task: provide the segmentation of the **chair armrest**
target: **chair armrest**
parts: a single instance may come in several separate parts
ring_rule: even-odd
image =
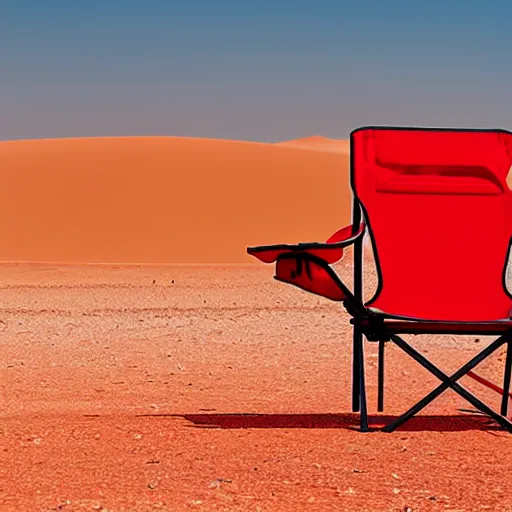
[[[282,244],[248,247],[247,250],[248,254],[254,256],[264,263],[273,263],[283,254],[296,252],[307,253],[319,257],[329,264],[339,261],[343,256],[343,248],[348,247],[364,235],[366,224],[362,222],[355,234],[353,225],[346,226],[337,231],[328,238],[326,242],[309,242],[294,244]]]
[[[353,294],[340,279],[330,265],[343,257],[343,249],[357,241],[364,235],[365,225],[363,221],[355,233],[353,226],[347,226],[337,231],[324,243],[312,242],[305,243],[272,245],[247,248],[247,252],[265,263],[276,263],[276,270],[274,278],[279,281],[293,285],[307,291],[334,301],[340,301],[352,304],[356,302]]]

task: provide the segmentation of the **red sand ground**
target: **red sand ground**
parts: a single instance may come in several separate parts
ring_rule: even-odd
[[[213,263],[252,261],[244,252],[248,244],[322,240],[350,219],[346,152],[316,138],[296,142],[294,146],[167,138],[120,138],[0,143],[3,195],[0,205],[0,260],[49,260],[49,264],[0,264],[0,453],[0,511],[212,511],[431,511],[512,510],[512,438],[478,415],[458,411],[470,406],[449,391],[395,434],[357,432],[357,416],[350,413],[350,329],[347,316],[336,304],[274,281],[270,266],[217,266]],[[392,346],[388,349],[386,415],[398,415],[438,382]],[[413,343],[448,373],[469,358],[486,343],[473,338],[416,337]],[[55,261],[112,261],[208,263],[204,266],[57,265]],[[369,406],[375,412],[376,346],[367,343]],[[501,365],[497,356],[478,373],[499,383]],[[500,397],[467,378],[466,386],[497,406]],[[349,266],[342,264],[337,268],[350,284]]]
[[[470,406],[449,391],[434,403],[422,415],[393,434],[357,432],[357,417],[350,412],[350,331],[346,314],[335,304],[273,281],[270,267],[144,267],[3,265],[0,269],[2,305],[0,310],[1,342],[0,507],[2,511],[156,510],[173,511],[261,511],[342,510],[351,511],[512,510],[512,438],[476,415],[458,412]],[[392,346],[388,351],[386,414],[399,414],[437,382]],[[417,337],[413,343],[449,372],[483,346],[473,338]],[[370,408],[375,412],[376,346],[366,344]],[[498,397],[470,380],[468,387],[497,406]],[[497,363],[480,371],[496,380]],[[341,265],[337,270],[346,277],[350,268]]]

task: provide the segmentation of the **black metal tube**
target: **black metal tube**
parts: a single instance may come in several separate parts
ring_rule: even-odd
[[[507,346],[507,350],[505,366],[504,375],[503,389],[503,393],[501,405],[501,415],[506,417],[508,412],[508,403],[510,398],[509,396],[511,379],[512,367],[512,341],[509,340]]]
[[[384,381],[385,349],[385,343],[383,340],[379,340],[378,366],[378,412],[384,412]]]
[[[449,388],[452,388],[477,408],[490,416],[508,430],[512,431],[512,423],[507,420],[493,411],[461,386],[456,381],[462,377],[501,346],[507,342],[507,336],[502,336],[492,343],[464,365],[450,377],[440,370],[423,356],[398,336],[394,334],[390,335],[392,341],[421,365],[435,375],[442,383],[405,413],[383,428],[383,432],[392,432],[397,428],[415,415],[441,394]]]

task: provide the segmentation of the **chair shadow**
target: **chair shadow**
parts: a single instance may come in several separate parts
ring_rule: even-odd
[[[192,423],[194,428],[234,429],[339,429],[359,431],[359,416],[355,414],[284,414],[216,413],[201,413],[197,414],[145,414],[137,416],[143,417],[180,418]],[[420,416],[414,417],[398,428],[396,432],[421,432],[425,431],[440,432],[451,432],[476,430],[483,431],[501,431],[500,427],[488,417],[480,414],[466,414],[462,415],[432,416]],[[370,430],[377,430],[396,419],[396,416],[387,416],[380,415],[369,417]]]

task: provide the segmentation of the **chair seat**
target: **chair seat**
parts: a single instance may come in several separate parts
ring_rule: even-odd
[[[384,324],[389,331],[398,334],[433,334],[488,335],[500,335],[512,330],[512,320],[499,320],[492,322],[448,322],[438,321],[406,320],[385,319]]]

